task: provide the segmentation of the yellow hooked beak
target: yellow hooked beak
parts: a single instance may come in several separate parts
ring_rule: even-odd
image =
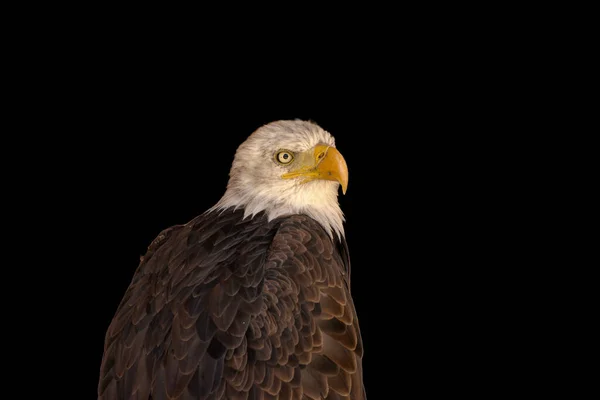
[[[282,175],[282,178],[289,179],[299,177],[304,178],[303,182],[306,182],[318,179],[336,181],[341,184],[343,195],[346,192],[348,183],[348,172],[347,165],[344,158],[336,148],[324,145],[318,145],[313,150],[298,160],[300,164],[296,169]]]

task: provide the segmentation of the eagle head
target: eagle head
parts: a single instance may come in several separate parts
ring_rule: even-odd
[[[348,170],[344,158],[336,148],[333,136],[313,122],[298,120],[281,120],[264,125],[251,134],[237,149],[230,172],[226,192],[216,205],[208,211],[223,210],[231,207],[244,209],[246,218],[264,211],[270,220],[282,216],[296,214],[305,214],[317,220],[331,235],[335,231],[338,236],[343,236],[343,215],[337,199],[339,186],[345,194],[348,183]]]

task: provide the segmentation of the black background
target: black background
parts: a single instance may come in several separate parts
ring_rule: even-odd
[[[60,304],[50,310],[55,321],[48,322],[48,334],[57,335],[69,353],[83,391],[95,394],[105,332],[145,249],[161,230],[190,220],[214,204],[224,192],[236,147],[259,126],[278,119],[311,119],[332,134],[350,169],[347,195],[340,196],[352,264],[352,291],[365,343],[364,378],[369,399],[395,398],[397,393],[478,393],[481,384],[498,392],[505,387],[502,361],[511,355],[516,326],[504,323],[517,287],[504,285],[516,275],[515,249],[526,244],[504,233],[512,226],[519,190],[506,190],[513,166],[518,162],[522,128],[517,120],[524,110],[512,95],[514,88],[508,66],[498,71],[499,59],[475,45],[464,48],[437,35],[433,40],[408,38],[383,49],[364,43],[342,49],[327,43],[323,52],[283,46],[277,54],[202,47],[189,48],[171,41],[135,40],[135,36],[108,40],[100,34],[62,52],[51,51],[42,60],[49,66],[42,75],[30,75],[36,95],[28,98],[39,110],[32,119],[47,130],[35,141],[35,150],[51,160],[36,171],[45,198],[31,209],[48,220],[38,242],[50,241],[51,262],[60,267],[44,271],[62,287],[48,287]]]

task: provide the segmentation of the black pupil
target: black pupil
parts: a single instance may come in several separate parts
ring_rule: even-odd
[[[286,153],[285,152],[282,156],[283,159],[287,160],[289,158],[289,154]]]

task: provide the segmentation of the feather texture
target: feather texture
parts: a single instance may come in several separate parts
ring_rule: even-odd
[[[229,209],[204,213],[187,224],[173,227],[161,232],[149,247],[139,266],[107,331],[98,387],[98,399],[194,399],[198,400],[245,399],[365,399],[362,377],[362,342],[358,322],[350,293],[348,251],[343,237],[332,238],[322,225],[305,215],[293,215],[271,219],[263,212],[244,218],[244,210]]]

